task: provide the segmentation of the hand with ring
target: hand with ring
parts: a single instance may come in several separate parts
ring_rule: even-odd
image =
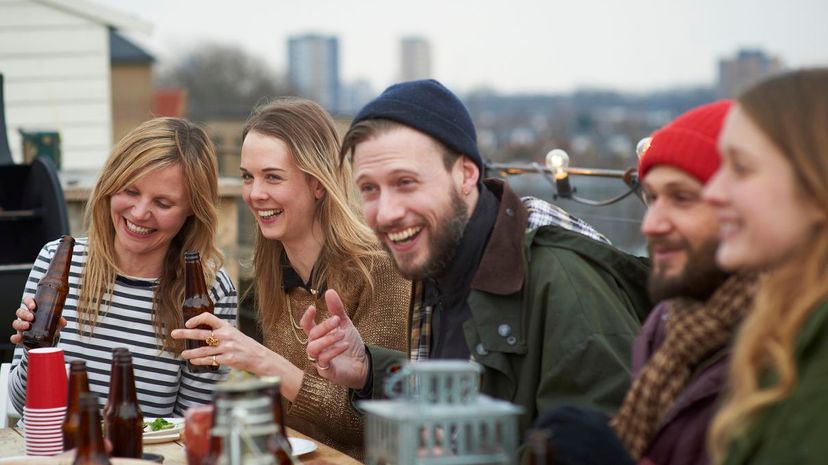
[[[279,376],[282,380],[282,394],[290,401],[294,400],[304,377],[304,371],[291,363],[286,359],[244,334],[229,322],[209,313],[203,313],[185,321],[185,328],[172,330],[171,335],[174,339],[186,339],[199,341],[203,344],[195,349],[183,350],[181,357],[196,365],[221,366],[248,371],[258,376]]]
[[[312,363],[316,365],[317,369],[317,370],[324,371],[329,369],[330,368],[329,364],[328,366],[323,366],[319,364],[315,358],[308,356],[308,360]]]
[[[320,376],[335,383],[355,389],[360,389],[365,385],[370,369],[363,341],[358,331],[348,316],[339,295],[333,290],[327,290],[324,296],[330,317],[318,324],[315,323],[316,310],[315,306],[310,306],[302,317],[301,322],[304,332],[308,335],[307,356],[316,360],[317,371]]]
[[[219,339],[214,336],[214,332],[211,332],[209,336],[205,339],[205,342],[208,346],[215,347],[219,346],[220,342]]]

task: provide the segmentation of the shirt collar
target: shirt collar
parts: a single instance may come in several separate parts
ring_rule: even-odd
[[[325,283],[317,283],[317,276],[320,265],[321,254],[310,273],[309,282],[304,282],[301,277],[294,269],[288,260],[286,255],[283,251],[281,259],[282,275],[282,289],[286,292],[294,288],[301,288],[312,294],[319,294],[324,293]],[[312,286],[316,284],[316,289]]]

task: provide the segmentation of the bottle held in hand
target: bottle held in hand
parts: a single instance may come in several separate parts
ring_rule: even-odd
[[[185,256],[185,295],[182,309],[184,322],[204,312],[214,313],[214,305],[209,296],[208,289],[205,281],[199,251],[186,251]],[[188,361],[187,364],[190,371],[196,373],[214,372],[219,370],[217,366],[195,365]],[[187,350],[195,349],[207,345],[205,341],[186,339],[185,346]],[[198,329],[212,330],[208,325],[200,325]]]
[[[29,329],[23,332],[23,344],[29,349],[48,347],[54,348],[65,301],[68,293],[68,279],[75,239],[71,236],[61,236],[57,250],[45,274],[38,283],[34,299],[36,306],[33,320]]]

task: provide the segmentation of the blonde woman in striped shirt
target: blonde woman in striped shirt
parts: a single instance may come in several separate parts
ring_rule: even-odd
[[[88,238],[78,238],[73,254],[69,280],[70,289],[63,312],[65,327],[61,330],[58,346],[64,349],[67,360],[86,360],[89,372],[90,388],[103,404],[107,397],[112,348],[125,346],[133,353],[138,397],[144,415],[148,417],[182,416],[188,406],[210,402],[213,385],[227,373],[190,373],[180,355],[184,345],[168,335],[175,328],[184,326],[180,308],[184,292],[183,251],[193,249],[201,253],[217,316],[232,324],[236,322],[237,298],[235,287],[221,267],[223,258],[215,243],[218,197],[217,165],[213,147],[204,131],[187,120],[175,118],[159,118],[144,123],[132,131],[119,142],[103,169],[87,205]],[[23,301],[13,325],[17,332],[10,340],[17,345],[9,385],[13,404],[21,411],[25,399],[27,351],[21,344],[22,332],[29,328],[35,303],[31,298],[57,247],[57,241],[44,245],[27,280]]]

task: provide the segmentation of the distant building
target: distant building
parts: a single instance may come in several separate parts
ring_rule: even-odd
[[[719,72],[717,88],[718,95],[722,98],[734,98],[751,85],[764,78],[781,71],[783,67],[780,58],[768,56],[764,51],[756,49],[741,49],[734,58],[727,58],[719,61]]]
[[[152,111],[153,115],[157,117],[185,117],[187,109],[187,93],[185,89],[179,88],[164,88],[155,90]]]
[[[302,96],[314,100],[332,113],[338,113],[340,108],[339,50],[337,37],[309,34],[289,38],[288,47],[288,77],[290,85]]]
[[[110,30],[110,52],[112,103],[112,127],[113,141],[118,141],[135,127],[153,117],[154,89],[152,78],[152,66],[156,59],[144,50],[114,30]]]
[[[419,37],[407,37],[400,40],[401,54],[400,80],[405,81],[429,78],[433,77],[431,67],[431,49],[430,44],[425,38]]]
[[[141,76],[150,76],[144,71],[120,73],[124,69],[111,55],[111,51],[124,43],[117,31],[149,33],[150,25],[133,17],[85,0],[22,0],[11,2],[0,2],[0,36],[0,71],[5,78],[7,129],[13,157],[18,164],[23,161],[19,130],[36,131],[41,130],[58,131],[61,136],[63,169],[100,169],[111,150],[116,119],[123,113],[117,94],[125,81],[143,82]],[[147,97],[145,113],[149,117],[151,94],[142,82],[138,93]],[[147,57],[144,53],[142,66],[148,67]]]

